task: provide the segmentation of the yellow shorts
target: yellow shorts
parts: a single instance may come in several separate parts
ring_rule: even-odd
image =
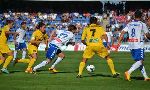
[[[0,44],[0,50],[1,54],[6,53],[12,52],[7,44]]]
[[[29,44],[28,47],[28,54],[30,55],[34,53],[37,53],[38,49],[36,46]]]
[[[85,50],[84,49],[83,58],[92,58],[95,53],[99,55],[97,56],[103,57],[101,58],[106,58],[104,57],[108,56],[108,51],[105,47],[95,46],[87,46]]]

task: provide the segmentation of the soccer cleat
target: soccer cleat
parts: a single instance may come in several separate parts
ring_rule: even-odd
[[[125,79],[129,81],[131,81],[130,76],[130,75],[127,70],[125,73]]]
[[[32,68],[27,68],[25,72],[28,73],[32,73],[32,71],[33,73]]]
[[[119,77],[120,73],[116,72],[117,73],[113,74],[113,78],[115,78]]]
[[[9,71],[5,68],[3,68],[1,69],[2,73],[10,74],[9,73]]]
[[[76,78],[82,78],[82,75],[77,75]]]
[[[57,73],[58,72],[55,68],[51,69],[53,68],[49,68],[49,72],[50,71],[54,73]]]
[[[150,81],[150,78],[145,78],[144,81]]]
[[[32,71],[32,74],[37,74],[36,71]]]

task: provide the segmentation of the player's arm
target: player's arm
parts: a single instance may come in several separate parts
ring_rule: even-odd
[[[53,30],[50,34],[50,36],[48,40],[49,43],[55,36],[56,38],[56,30]]]
[[[36,33],[33,33],[31,37],[31,40],[29,42],[33,44],[39,44],[43,41],[37,41],[36,38]]]
[[[16,41],[16,38],[19,33],[17,32],[6,31],[5,33],[6,35],[13,34],[14,37],[14,41]]]
[[[72,39],[69,40],[69,44],[73,45],[77,44],[75,42],[75,35],[73,35]],[[67,43],[66,46],[68,46]]]
[[[106,42],[107,44],[107,48],[110,49],[110,47],[108,43],[108,39],[107,34],[103,34],[102,37]]]
[[[114,43],[114,38],[112,32],[111,33],[111,42],[112,44],[111,45],[115,44]]]
[[[146,38],[150,40],[150,33],[147,33],[145,34]]]
[[[44,36],[44,41],[46,45],[45,51],[47,51],[48,47],[48,35],[46,33]]]
[[[118,44],[120,44],[122,40],[124,35],[126,32],[124,31],[122,31],[118,40]]]
[[[150,33],[147,26],[145,25],[147,24],[143,24],[143,28],[146,38],[150,40]],[[149,22],[150,24],[150,21]],[[148,23],[148,25],[149,25],[149,24]]]
[[[86,28],[84,28],[82,33],[81,42],[85,45],[87,45],[86,40],[85,42],[86,34]]]

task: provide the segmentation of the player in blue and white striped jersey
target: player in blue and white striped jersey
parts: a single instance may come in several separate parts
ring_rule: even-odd
[[[39,64],[33,68],[33,72],[34,72],[38,69],[44,66],[45,66],[52,61],[56,54],[58,57],[51,67],[49,69],[50,71],[57,72],[57,70],[55,68],[56,64],[57,64],[61,61],[62,61],[65,56],[63,52],[61,51],[60,47],[64,44],[65,44],[71,40],[73,41],[71,42],[75,41],[74,34],[75,32],[76,34],[76,30],[77,28],[73,25],[69,25],[68,28],[68,30],[57,30],[52,32],[50,37],[49,40],[50,40],[48,46],[47,53],[46,51],[46,56],[47,60],[43,61]]]
[[[127,32],[128,32],[129,36],[128,42],[129,44],[129,49],[131,50],[131,54],[135,62],[128,71],[125,72],[125,76],[126,80],[131,81],[130,78],[131,73],[137,69],[139,68],[141,72],[144,77],[145,82],[146,81],[149,81],[150,79],[147,75],[145,69],[143,62],[144,62],[144,35],[148,37],[150,37],[150,32],[149,34],[148,28],[145,23],[144,24],[141,20],[142,12],[137,10],[134,15],[135,17],[135,19],[129,23],[127,25],[123,30],[121,33],[118,43],[118,45],[120,44],[124,34]]]
[[[21,28],[19,28],[15,31],[19,34],[18,35],[16,38],[15,45],[14,57],[13,60],[15,60],[16,59],[18,50],[22,50],[22,58],[23,60],[26,56],[26,52],[27,48],[26,50],[27,47],[25,42],[26,28],[26,22],[22,22],[21,24]]]

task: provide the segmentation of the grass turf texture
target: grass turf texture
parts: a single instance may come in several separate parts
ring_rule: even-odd
[[[143,78],[141,74],[140,70],[136,70],[136,71],[132,73],[132,80],[133,81],[129,82],[124,79],[124,72],[131,67],[131,66],[134,62],[131,57],[130,53],[124,52],[115,53],[111,53],[111,57],[113,58],[116,70],[121,74],[119,78],[113,78],[111,77],[111,73],[105,60],[95,55],[91,60],[89,60],[87,64],[93,64],[96,68],[93,74],[91,76],[85,69],[83,73],[83,78],[76,78],[78,71],[79,62],[81,61],[82,55],[83,52],[65,52],[66,58],[60,63],[56,66],[60,73],[55,74],[49,73],[48,69],[50,65],[48,65],[45,67],[40,69],[40,71],[36,75],[32,74],[27,74],[23,71],[27,68],[27,64],[19,63],[14,66],[16,67],[14,67],[10,64],[8,69],[10,72],[10,74],[0,74],[0,90],[150,90],[150,82],[147,82],[143,81]],[[147,73],[150,77],[150,53],[146,53],[145,61],[145,65]],[[45,60],[45,53],[43,52],[39,52],[38,55],[38,59],[35,65],[39,63],[43,60]]]

